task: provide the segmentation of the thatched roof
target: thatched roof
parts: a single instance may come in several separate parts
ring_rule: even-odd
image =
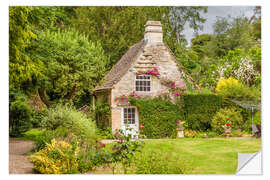
[[[96,91],[100,90],[111,89],[113,85],[117,83],[128,70],[133,62],[136,58],[135,58],[138,53],[142,48],[145,44],[143,40],[140,41],[140,42],[132,46],[121,58],[113,67],[110,71],[106,76],[104,80],[104,83],[100,86],[96,86],[94,90]]]

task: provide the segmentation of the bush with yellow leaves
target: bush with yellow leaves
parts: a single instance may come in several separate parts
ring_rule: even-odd
[[[231,77],[230,77],[226,79],[222,77],[221,77],[217,85],[216,90],[217,93],[223,95],[224,97],[238,99],[243,99],[241,98],[250,99],[260,99],[260,91],[254,87],[249,87],[243,84],[237,80]]]
[[[78,164],[77,159],[79,151],[80,151],[78,147],[74,146],[74,147],[67,143],[63,141],[56,142],[54,138],[49,145],[48,143],[47,143],[45,148],[34,154],[34,155],[30,156],[31,161],[34,163],[34,169],[39,172],[43,174],[67,174],[78,173]]]

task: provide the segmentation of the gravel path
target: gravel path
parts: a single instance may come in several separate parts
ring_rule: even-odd
[[[12,174],[34,174],[33,167],[33,165],[28,158],[28,155],[25,154],[30,151],[34,148],[34,144],[32,141],[24,140],[11,140],[10,138],[9,143],[9,173]]]

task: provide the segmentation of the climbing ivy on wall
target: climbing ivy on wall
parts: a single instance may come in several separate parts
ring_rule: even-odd
[[[96,105],[95,114],[97,127],[100,129],[104,129],[109,126],[110,126],[111,120],[110,106],[109,103],[105,102],[101,103],[97,103]]]
[[[140,121],[139,120],[140,126],[140,134],[144,135],[148,138],[160,138],[169,137],[173,138],[176,137],[177,133],[176,129],[177,125],[176,121],[179,120],[183,119],[181,112],[179,110],[178,106],[174,104],[170,101],[168,100],[164,100],[160,98],[137,98],[131,97],[129,100],[131,104],[136,106],[138,109]],[[144,128],[141,128],[142,125],[144,125]]]

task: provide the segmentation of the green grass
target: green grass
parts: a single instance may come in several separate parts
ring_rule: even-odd
[[[164,157],[159,159],[165,159],[169,162],[163,162],[159,164],[164,164],[169,163],[176,158],[181,160],[180,165],[183,164],[184,169],[188,169],[183,174],[235,174],[237,167],[238,156],[238,152],[243,153],[251,153],[258,152],[261,148],[261,139],[244,139],[222,138],[185,138],[181,139],[173,139],[151,140],[146,140],[144,148],[142,153],[143,153],[145,157],[151,155],[155,150]],[[104,169],[100,167],[97,171],[93,171],[88,173],[95,174],[110,174],[112,173],[110,169]],[[116,171],[117,174],[123,174],[120,163]],[[110,149],[113,143],[111,144],[107,144],[106,147]],[[132,166],[131,169],[135,169]],[[179,163],[176,164],[179,166]],[[131,172],[132,174],[135,172]]]
[[[164,154],[168,153],[172,155],[178,155],[183,161],[186,166],[191,169],[190,174],[235,174],[237,167],[237,152],[246,153],[251,153],[258,152],[261,148],[261,139],[234,139],[230,138],[226,139],[211,138],[207,139],[197,138],[186,138],[182,139],[155,140],[145,141],[144,153],[151,153],[151,151],[160,151],[164,153]]]
[[[30,129],[29,131],[25,132],[23,137],[22,138],[30,140],[35,140],[35,138],[43,133],[43,130],[39,129]]]

